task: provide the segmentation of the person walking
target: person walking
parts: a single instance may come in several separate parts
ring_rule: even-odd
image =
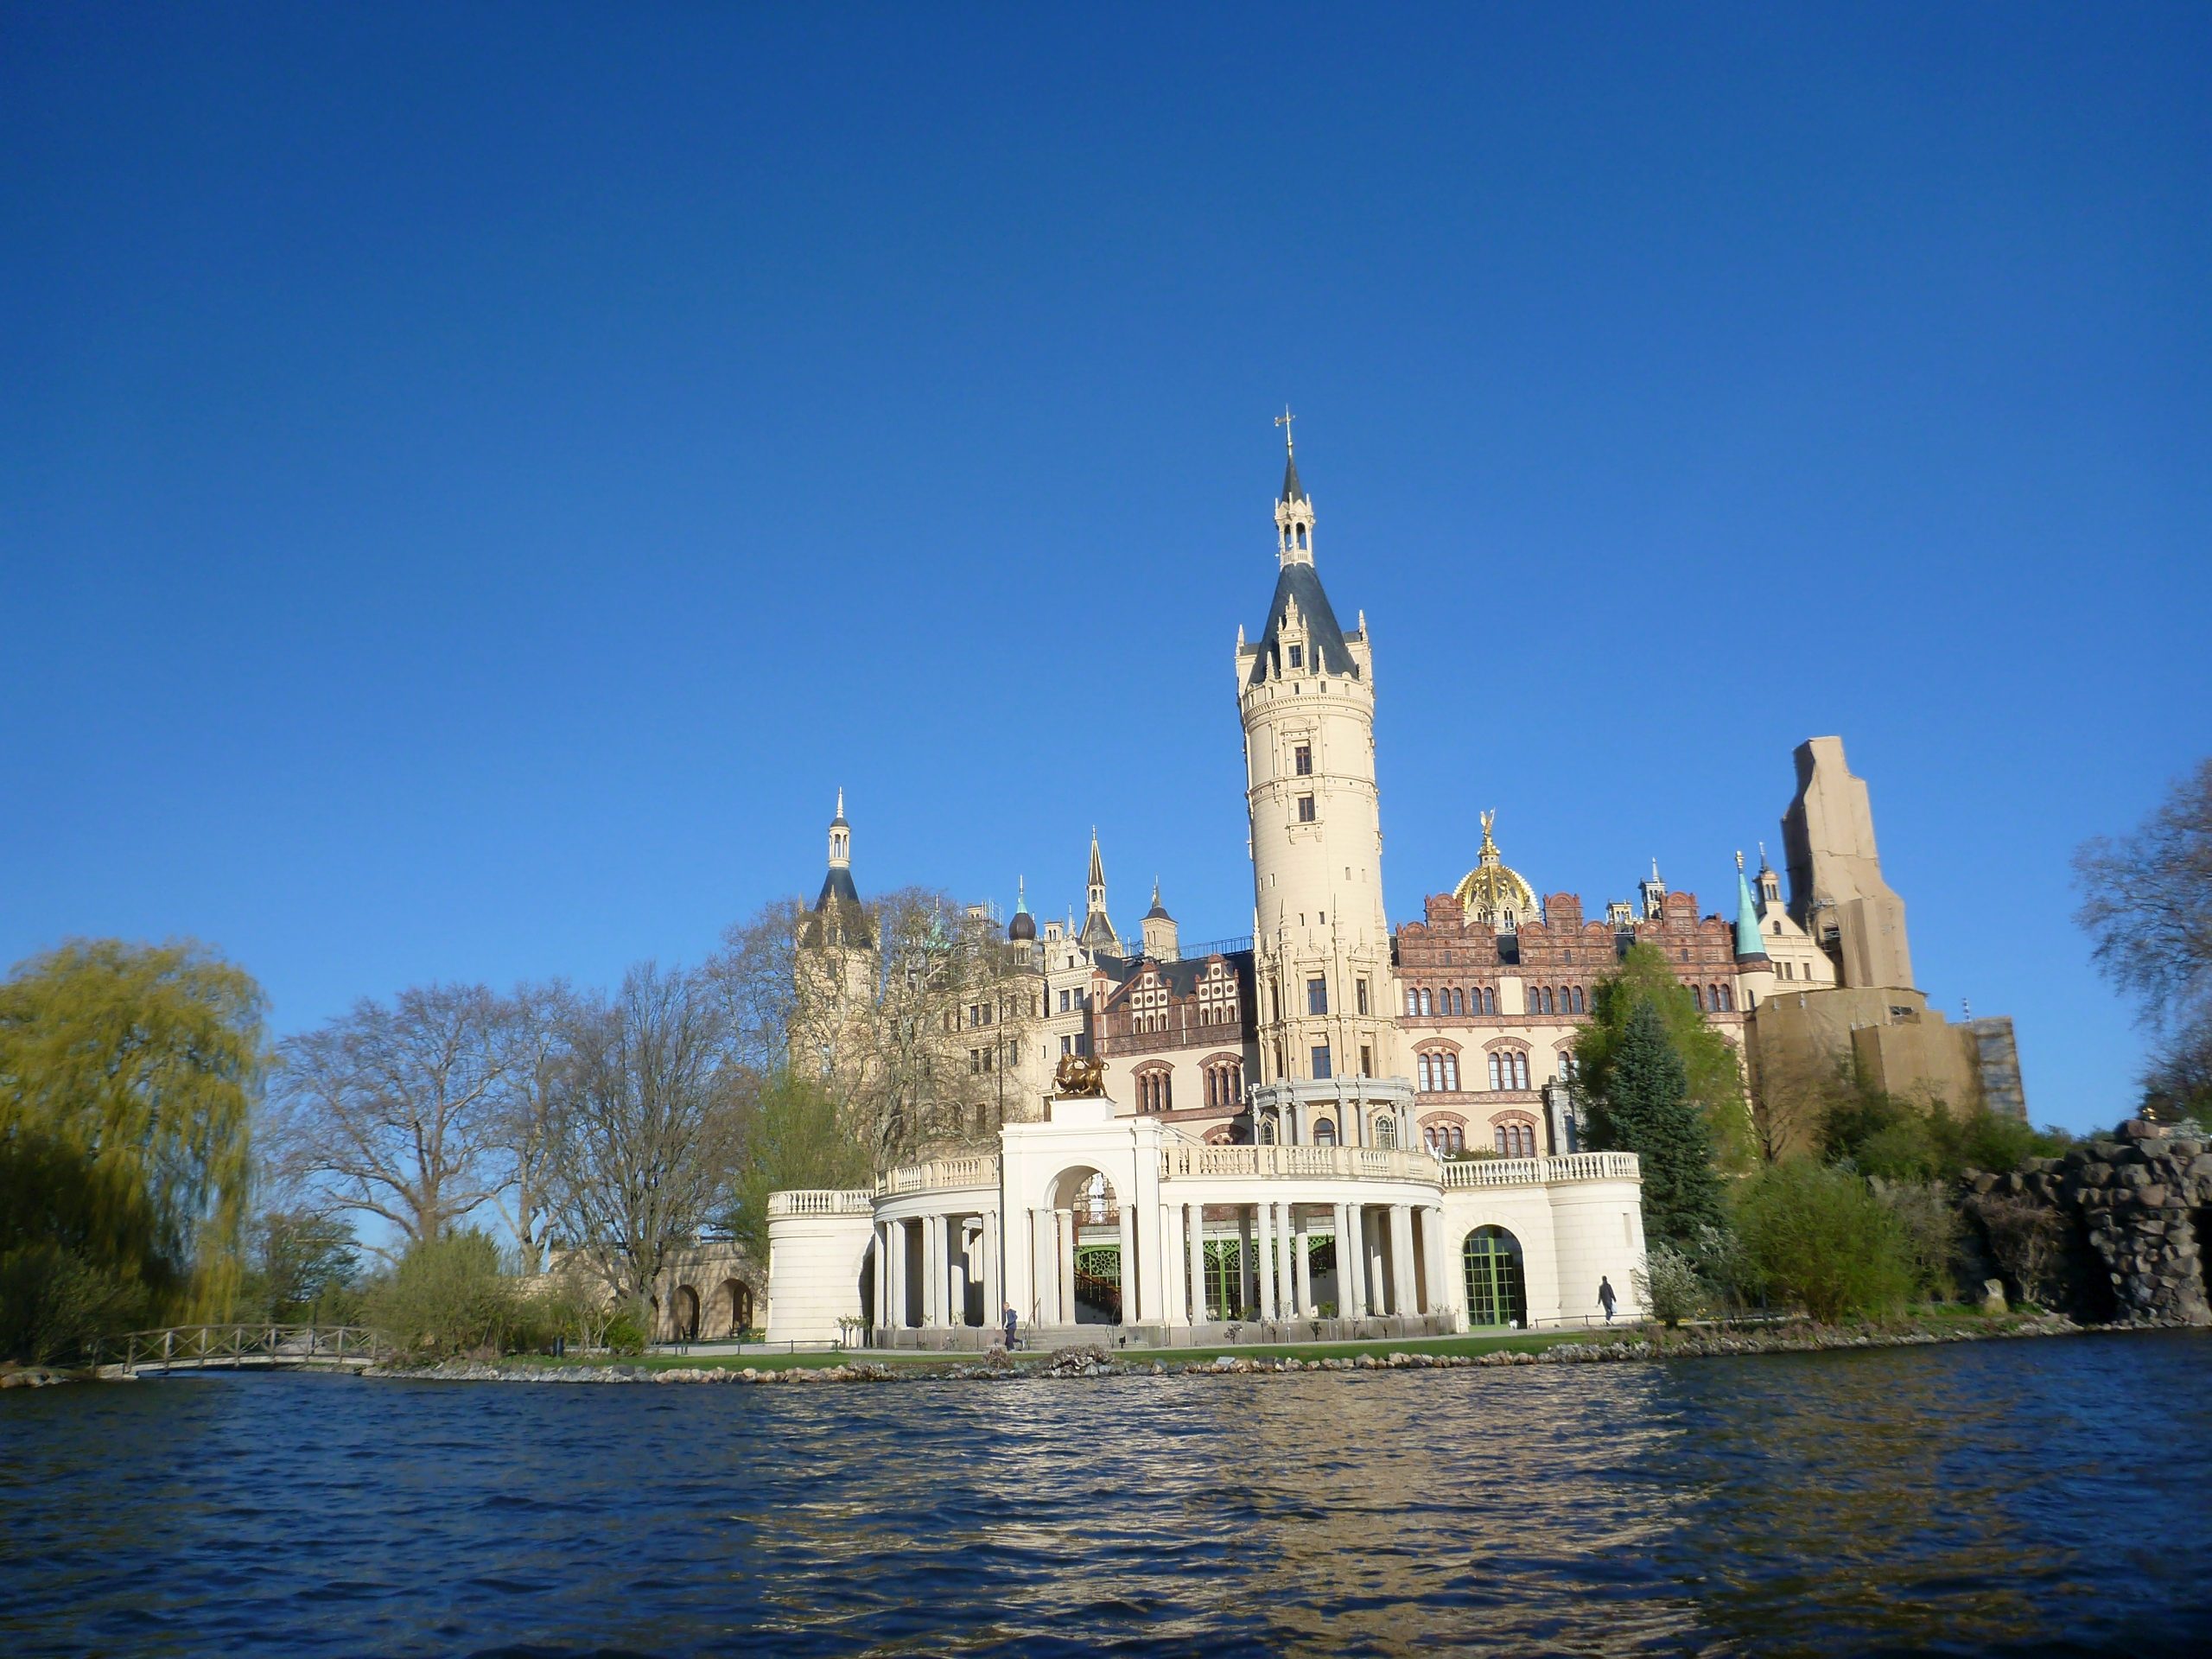
[[[1617,1301],[1617,1294],[1606,1276],[1602,1274],[1597,1298],[1604,1312],[1605,1321],[1609,1325],[1612,1322]]]
[[[1003,1307],[1003,1319],[1006,1350],[1009,1354],[1014,1351],[1016,1343],[1017,1313],[1009,1302]]]

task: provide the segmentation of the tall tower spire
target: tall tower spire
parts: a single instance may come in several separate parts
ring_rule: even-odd
[[[1281,569],[1262,636],[1236,648],[1236,664],[1247,764],[1249,827],[1255,880],[1255,968],[1260,1052],[1257,1084],[1251,1093],[1255,1133],[1305,1143],[1330,1134],[1344,1145],[1413,1144],[1413,1089],[1400,1075],[1389,1008],[1391,945],[1383,906],[1374,748],[1372,657],[1363,628],[1343,632],[1313,565],[1313,510],[1287,439],[1283,490],[1274,506]]]
[[[1312,543],[1314,513],[1312,502],[1303,486],[1296,467],[1291,423],[1294,418],[1287,405],[1283,415],[1275,418],[1275,423],[1285,430],[1287,455],[1283,486],[1274,509],[1279,543],[1279,563],[1286,567],[1294,563],[1310,565],[1313,563]]]
[[[1086,891],[1086,917],[1078,942],[1089,950],[1118,955],[1121,951],[1120,943],[1107,912],[1106,884],[1096,830],[1094,824],[1090,840]]]
[[[831,869],[849,869],[850,865],[850,827],[845,817],[842,791],[841,785],[836,791],[836,809],[829,830],[828,844],[828,863]]]

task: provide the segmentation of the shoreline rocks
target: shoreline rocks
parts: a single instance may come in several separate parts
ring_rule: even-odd
[[[1471,1369],[1655,1361],[1904,1347],[1966,1342],[2190,1328],[2184,1320],[2140,1320],[2092,1327],[2052,1313],[1996,1325],[1916,1326],[1897,1329],[1840,1329],[1799,1324],[1759,1332],[1715,1330],[1625,1336],[1613,1341],[1566,1341],[1534,1351],[1498,1351],[1476,1355],[1394,1351],[1344,1356],[1216,1355],[1178,1363],[1169,1354],[1121,1358],[1101,1346],[1061,1348],[1041,1363],[1020,1363],[999,1353],[981,1361],[944,1364],[855,1361],[822,1367],[648,1367],[636,1364],[558,1365],[458,1361],[429,1367],[386,1368],[363,1374],[385,1380],[574,1384],[644,1383],[810,1386],[831,1383],[1093,1378],[1103,1376],[1224,1376],[1287,1373]]]

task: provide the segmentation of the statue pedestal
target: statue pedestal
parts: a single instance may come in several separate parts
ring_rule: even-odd
[[[1046,1122],[1058,1127],[1096,1127],[1112,1123],[1116,1116],[1113,1102],[1103,1096],[1052,1096],[1046,1102]]]

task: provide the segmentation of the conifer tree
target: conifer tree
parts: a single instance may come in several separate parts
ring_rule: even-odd
[[[1601,1090],[1588,1099],[1591,1141],[1598,1148],[1633,1152],[1641,1159],[1647,1238],[1697,1255],[1707,1246],[1706,1229],[1726,1229],[1719,1180],[1713,1168],[1712,1136],[1705,1116],[1689,1096],[1687,1070],[1658,1010],[1644,1001],[1631,1008]]]

